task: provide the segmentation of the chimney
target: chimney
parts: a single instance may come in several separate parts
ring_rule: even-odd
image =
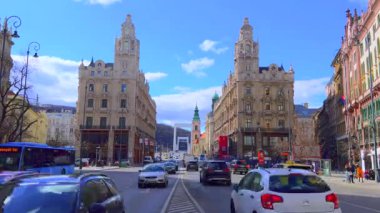
[[[307,110],[309,106],[308,103],[304,103],[303,107],[304,106]]]

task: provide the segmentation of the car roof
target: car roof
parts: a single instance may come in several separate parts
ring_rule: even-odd
[[[35,176],[28,177],[16,180],[19,182],[26,183],[33,183],[48,184],[53,183],[58,184],[71,183],[73,184],[82,182],[81,181],[81,180],[89,178],[89,179],[94,178],[107,178],[109,177],[105,175],[100,173],[86,173],[82,174],[78,173],[77,174],[65,175],[43,175],[43,174]]]
[[[310,171],[302,169],[284,168],[260,168],[256,169],[250,170],[250,172],[258,172],[263,175],[265,176],[282,175],[296,174],[309,175],[316,175],[316,174]]]

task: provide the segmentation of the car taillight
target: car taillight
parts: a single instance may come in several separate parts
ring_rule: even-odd
[[[283,198],[281,196],[270,194],[264,194],[261,196],[261,200],[262,206],[264,209],[273,209],[273,204],[276,203],[281,203],[283,202]]]
[[[208,168],[207,171],[208,172],[213,172],[213,169],[212,168]]]
[[[246,166],[247,169],[250,169],[250,165],[248,163]]]
[[[236,163],[234,166],[234,169],[237,169],[238,167],[238,165]]]
[[[230,172],[230,169],[228,167],[224,169],[224,172]]]
[[[326,202],[330,202],[334,203],[334,209],[338,209],[339,207],[339,201],[337,195],[334,193],[326,195]]]

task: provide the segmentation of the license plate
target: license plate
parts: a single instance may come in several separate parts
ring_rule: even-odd
[[[223,172],[223,170],[215,170],[215,172]]]

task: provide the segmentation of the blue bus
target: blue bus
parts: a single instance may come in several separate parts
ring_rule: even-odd
[[[9,142],[4,144],[0,144],[0,171],[35,171],[40,173],[57,174],[70,174],[74,173],[75,159],[75,151],[74,147],[69,146],[61,147],[55,147],[49,146],[45,144],[41,144],[32,142]]]

